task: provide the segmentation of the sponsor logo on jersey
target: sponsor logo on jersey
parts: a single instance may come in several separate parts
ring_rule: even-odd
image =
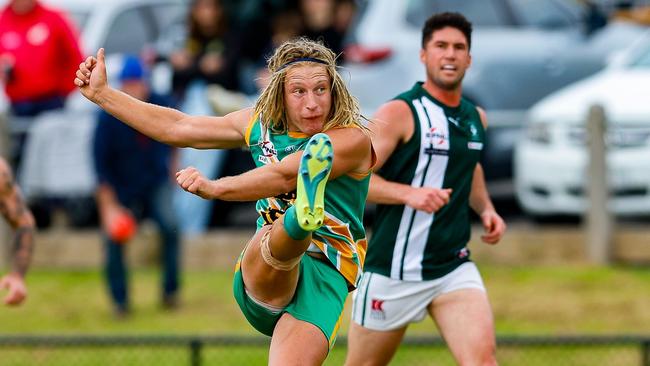
[[[472,138],[477,138],[478,136],[478,130],[474,124],[470,124],[470,133]]]
[[[468,149],[475,150],[482,150],[483,148],[483,144],[484,143],[480,142],[469,141],[467,147],[468,145]]]
[[[370,317],[377,320],[385,320],[386,317],[385,312],[383,308],[384,300],[375,299],[371,299],[371,310]]]
[[[449,155],[449,151],[448,150],[440,149],[436,149],[432,147],[428,147],[424,149],[424,153],[428,155],[436,155],[447,156]]]
[[[270,159],[268,157],[261,155],[258,156],[258,161],[265,165],[269,164],[270,163]]]
[[[436,127],[432,127],[426,132],[425,136],[430,140],[430,144],[434,146],[439,146],[444,144],[448,137],[443,133],[439,132]]]
[[[277,156],[277,152],[272,142],[267,140],[268,141],[263,141],[259,143],[260,149],[261,147],[262,152],[265,157],[270,157]]]
[[[457,256],[460,260],[461,259],[468,257],[470,253],[469,254],[469,249],[467,247],[463,247],[458,253]]]

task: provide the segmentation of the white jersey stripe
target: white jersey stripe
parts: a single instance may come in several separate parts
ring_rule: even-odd
[[[402,264],[404,260],[405,248],[408,242],[408,238],[407,237],[415,209],[405,205],[400,222],[392,257],[391,274],[391,278],[402,279]],[[421,138],[424,136],[424,131],[429,130],[428,121],[422,105],[418,100],[413,100],[413,104],[416,110],[420,122]],[[424,169],[427,160],[419,159],[417,167],[411,185],[417,187],[421,180],[421,173]],[[420,145],[422,145],[422,141],[421,139]]]
[[[418,163],[411,185],[415,187],[426,187],[441,188],[443,183],[448,160],[449,142],[449,129],[444,110],[423,96],[420,100],[413,100],[413,104],[416,110],[420,126],[420,151]],[[423,211],[416,211],[409,207],[405,207],[400,223],[393,255],[393,261],[391,271],[391,277],[404,280],[422,281],[422,262],[427,242],[429,229],[434,219],[434,214],[429,214]]]

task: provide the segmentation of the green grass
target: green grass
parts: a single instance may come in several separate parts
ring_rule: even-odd
[[[29,299],[23,306],[16,308],[0,307],[0,333],[7,334],[180,335],[258,335],[246,322],[231,294],[232,273],[228,271],[185,271],[183,279],[182,307],[176,311],[162,311],[159,302],[159,275],[155,269],[141,269],[133,272],[131,292],[134,303],[132,318],[120,321],[113,319],[101,273],[97,271],[63,271],[33,270],[28,277]],[[568,267],[520,267],[484,266],[480,265],[494,310],[497,333],[506,335],[519,334],[549,335],[568,334],[646,334],[650,329],[650,268],[572,266]],[[188,348],[172,347],[137,346],[130,348],[67,347],[26,349],[18,347],[0,349],[0,365],[98,365],[189,364]],[[612,345],[604,347],[500,347],[498,352],[500,365],[636,365],[641,362],[638,348]],[[267,349],[263,347],[207,346],[201,354],[206,365],[254,365],[266,363]],[[414,365],[421,364],[454,365],[449,353],[444,347],[410,347],[401,347],[395,359],[394,365]],[[432,320],[428,319],[412,326],[408,335],[436,335]],[[341,365],[345,356],[345,347],[339,343],[328,358],[327,365]],[[347,334],[349,318],[346,314],[340,334]]]
[[[223,334],[256,335],[239,310],[232,296],[232,273],[228,271],[185,271],[183,279],[182,306],[176,311],[162,311],[159,302],[158,272],[152,269],[143,269],[132,272],[131,291],[134,311],[132,317],[124,321],[117,321],[113,318],[101,273],[97,271],[58,271],[35,270],[28,275],[29,298],[23,306],[16,308],[0,308],[1,333],[28,333],[159,334]],[[650,269],[642,268],[567,267],[519,268],[480,265],[494,310],[497,333],[506,334],[642,333],[650,330],[650,312],[646,309],[650,301]],[[429,319],[410,328],[410,334],[432,334],[434,327]],[[348,321],[344,321],[340,335],[346,333]]]
[[[180,309],[173,311],[163,311],[160,306],[159,276],[155,270],[136,270],[132,275],[130,293],[133,303],[133,315],[128,319],[118,321],[114,319],[103,279],[100,272],[92,271],[34,271],[29,274],[28,281],[29,299],[22,307],[0,310],[0,321],[3,333],[73,334],[78,333],[109,334],[207,334],[221,333],[256,334],[246,323],[231,294],[231,272],[186,272],[183,277],[183,290]]]
[[[128,348],[41,348],[32,350],[20,349],[0,350],[0,364],[9,366],[30,365],[92,365],[97,366],[128,365],[190,365],[190,356],[188,350],[179,347],[151,348],[132,347]],[[537,347],[498,349],[498,357],[500,366],[564,366],[620,366],[641,365],[639,348],[614,346],[610,347],[582,347],[550,348],[538,346]],[[201,357],[203,365],[266,365],[268,351],[263,347],[228,347],[209,347],[204,350]],[[454,360],[444,347],[401,346],[390,365],[420,365],[455,366]],[[325,363],[326,366],[342,365],[345,359],[345,347],[337,347],[330,354]]]
[[[494,310],[498,333],[568,334],[577,333],[641,333],[650,331],[650,312],[647,311],[650,300],[650,268],[603,267],[582,267],[517,268],[489,267],[483,272]]]

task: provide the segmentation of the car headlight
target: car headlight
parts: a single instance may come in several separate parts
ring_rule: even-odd
[[[551,141],[551,133],[550,124],[543,122],[533,122],[528,124],[526,131],[526,138],[531,141],[541,144],[549,144]]]

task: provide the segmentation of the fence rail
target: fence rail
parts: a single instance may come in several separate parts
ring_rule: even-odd
[[[269,338],[264,337],[203,335],[199,336],[181,335],[160,336],[155,335],[0,335],[0,365],[57,364],[74,365],[129,364],[188,365],[192,366],[238,364],[265,364]],[[552,365],[631,365],[650,366],[650,335],[585,335],[557,336],[501,335],[497,339],[500,364]],[[430,336],[408,336],[404,341],[393,364],[430,364],[433,360],[442,365],[453,365],[453,360],[445,349],[444,341],[440,337]],[[333,365],[342,364],[347,343],[345,337],[340,337],[327,363]]]

